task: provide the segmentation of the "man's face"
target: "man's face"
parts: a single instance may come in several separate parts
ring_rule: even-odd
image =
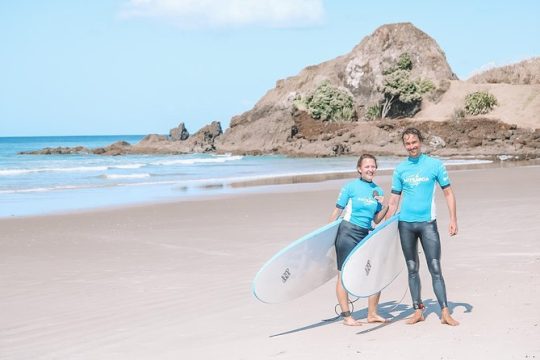
[[[421,143],[417,135],[412,134],[408,134],[404,136],[403,140],[404,146],[408,153],[410,157],[416,157],[420,155],[421,151]]]

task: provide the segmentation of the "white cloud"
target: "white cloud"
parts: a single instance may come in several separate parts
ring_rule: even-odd
[[[234,27],[253,26],[276,27],[300,27],[316,25],[322,22],[324,15],[323,0],[129,0],[121,12],[121,16],[130,18],[135,17],[150,17],[166,19],[181,27],[188,28],[215,27]]]

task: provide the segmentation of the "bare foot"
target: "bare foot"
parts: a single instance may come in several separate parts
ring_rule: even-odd
[[[360,326],[362,325],[361,321],[355,319],[351,316],[349,316],[343,318],[343,324],[349,326]]]
[[[442,324],[446,324],[452,326],[458,326],[459,324],[459,322],[452,318],[447,307],[442,310],[441,317],[441,322]]]
[[[372,315],[368,315],[367,320],[368,323],[385,323],[389,322],[389,319],[386,319],[382,317],[378,314],[374,314]]]
[[[417,309],[413,315],[406,321],[406,324],[412,325],[425,320],[423,313],[424,312],[420,309]]]

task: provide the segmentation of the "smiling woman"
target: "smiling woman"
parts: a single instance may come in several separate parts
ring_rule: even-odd
[[[348,292],[343,288],[341,273],[344,262],[352,251],[368,234],[372,228],[372,222],[378,224],[384,217],[389,208],[384,204],[383,190],[373,182],[377,167],[377,160],[372,154],[362,154],[358,160],[356,169],[361,177],[346,184],[341,190],[335,208],[330,217],[330,222],[335,221],[347,206],[350,210],[344,215],[343,220],[339,226],[335,242],[337,258],[337,267],[339,272],[336,287],[336,293],[344,325],[357,326],[362,323],[353,318],[350,311]],[[386,320],[376,313],[380,292],[369,297],[367,322],[385,322]]]

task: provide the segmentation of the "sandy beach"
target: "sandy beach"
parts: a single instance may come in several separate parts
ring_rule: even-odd
[[[402,275],[381,295],[380,314],[394,319],[389,325],[365,324],[359,327],[346,327],[339,322],[321,322],[335,315],[334,280],[300,299],[285,304],[269,305],[260,302],[251,295],[251,280],[265,261],[290,242],[327,222],[339,190],[345,179],[264,187],[241,195],[76,213],[0,220],[0,359],[403,359],[540,359],[540,165],[516,167],[496,167],[468,170],[449,170],[458,203],[459,235],[451,239],[447,234],[448,214],[441,192],[437,192],[438,221],[443,243],[443,268],[451,310],[461,325],[457,327],[442,326],[428,271],[422,254],[421,272],[427,320],[411,327],[402,320],[412,313],[409,293],[402,298],[406,287],[406,276]],[[367,301],[362,298],[355,303],[355,317],[365,318]],[[390,174],[377,176],[376,181],[387,193],[390,189]]]

